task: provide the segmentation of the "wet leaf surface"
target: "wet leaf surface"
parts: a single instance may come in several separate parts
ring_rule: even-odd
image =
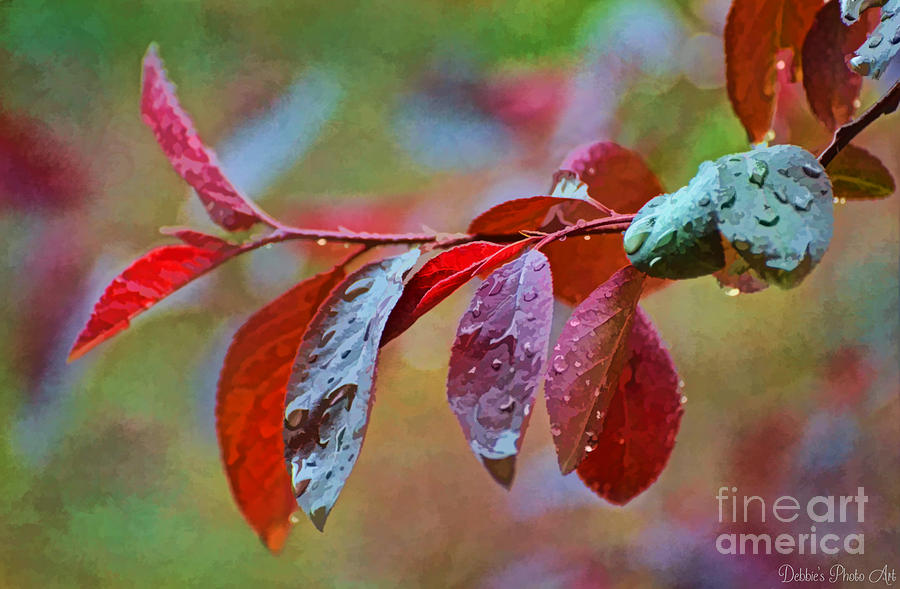
[[[783,49],[790,49],[794,56],[794,69],[799,70],[799,58],[803,41],[816,13],[822,5],[821,0],[733,0],[728,16],[725,29],[726,74],[728,95],[734,110],[746,130],[751,144],[763,141],[771,126],[775,105],[776,54]],[[797,79],[796,70],[792,77]]]
[[[551,223],[556,216],[563,215],[568,211],[577,210],[588,220],[602,215],[599,210],[579,199],[562,198],[554,196],[534,196],[504,202],[479,215],[470,223],[467,233],[478,235],[494,235],[514,233],[520,231],[530,231],[539,230]]]
[[[884,166],[878,158],[862,148],[855,146],[851,144],[845,147],[827,166],[826,171],[831,179],[835,198],[852,200],[859,199],[875,199],[890,196],[896,189],[896,184],[888,169]]]
[[[586,445],[590,450],[577,469],[579,477],[600,496],[615,504],[625,504],[650,486],[658,477],[664,468],[672,451],[683,412],[683,398],[679,390],[677,373],[671,358],[651,321],[641,309],[637,308],[626,347],[627,355],[615,391],[608,405],[602,430]]]
[[[451,354],[447,388],[449,402],[473,451],[483,462],[496,481],[508,488],[512,483],[515,462],[534,402],[534,393],[541,380],[552,320],[553,300],[550,267],[546,257],[538,251],[530,250],[519,258],[495,270],[479,288],[460,322]]]
[[[809,105],[814,115],[827,127],[832,130],[849,121],[852,117],[862,84],[862,77],[849,69],[845,57],[856,49],[866,38],[869,28],[870,17],[874,12],[868,13],[853,25],[847,26],[841,21],[840,8],[838,2],[829,2],[819,10],[802,46],[803,83]]]
[[[69,361],[75,360],[97,345],[128,327],[131,319],[188,283],[221,264],[240,252],[240,248],[226,244],[212,249],[188,245],[175,245],[156,248],[137,260],[112,281],[96,304],[88,323],[77,338],[69,355]]]
[[[622,213],[634,212],[649,199],[664,192],[658,179],[639,154],[613,142],[606,141],[583,144],[570,151],[559,166],[560,172],[574,172],[586,186],[589,196],[616,211]],[[561,178],[558,172],[553,182],[558,185]]]
[[[290,516],[296,508],[290,477],[284,465],[285,448],[282,435],[283,409],[290,372],[301,340],[315,312],[331,291],[344,277],[344,270],[340,267],[304,280],[251,316],[236,333],[228,350],[218,383],[216,411],[216,429],[223,461],[234,498],[245,517],[269,549],[276,552],[280,550],[291,527]]]
[[[297,502],[320,531],[323,527],[358,457],[363,441],[374,396],[375,364],[383,329],[394,306],[401,296],[404,276],[418,260],[420,250],[414,249],[404,254],[366,265],[352,274],[333,291],[317,311],[301,341],[288,385],[283,425],[286,461]]]
[[[547,408],[561,472],[565,475],[575,469],[582,460],[591,442],[602,430],[607,410],[626,357],[628,339],[644,280],[644,274],[632,266],[625,266],[595,290],[572,312],[550,354],[545,385]]]
[[[427,262],[407,283],[400,299],[391,314],[382,337],[382,345],[399,335],[411,326],[416,320],[434,307],[479,273],[492,270],[519,253],[525,245],[517,243],[506,246],[485,242],[473,242],[455,247],[436,256]]]
[[[850,65],[856,73],[876,79],[880,78],[900,49],[900,0],[890,0],[881,8],[881,21],[857,50],[855,55],[850,61]]]
[[[257,210],[231,183],[224,175],[217,162],[215,155],[200,139],[189,116],[181,107],[177,98],[174,85],[169,81],[155,45],[151,45],[144,59],[141,101],[141,111],[143,120],[152,130],[160,146],[176,171],[196,192],[206,208],[211,220],[230,231],[247,229],[260,220]]]
[[[795,146],[781,145],[727,156],[717,160],[721,186],[716,204],[719,228],[723,235],[764,281],[786,288],[797,285],[823,257],[831,238],[833,229],[833,198],[830,181],[824,170],[812,154]]]

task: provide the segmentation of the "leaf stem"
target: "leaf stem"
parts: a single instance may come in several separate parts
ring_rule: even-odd
[[[900,80],[898,80],[886,94],[856,119],[840,127],[835,131],[832,141],[828,146],[817,158],[824,168],[861,132],[869,125],[881,116],[894,112],[900,104]]]

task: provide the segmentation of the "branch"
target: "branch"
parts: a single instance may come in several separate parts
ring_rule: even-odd
[[[831,143],[817,158],[824,168],[862,131],[870,124],[883,115],[889,114],[895,111],[900,103],[900,80],[898,80],[886,94],[855,120],[840,127],[836,130]]]

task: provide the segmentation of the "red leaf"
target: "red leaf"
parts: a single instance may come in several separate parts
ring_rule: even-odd
[[[587,211],[591,215],[586,218],[596,218],[601,213],[583,200],[550,196],[534,196],[506,201],[482,213],[471,222],[466,232],[477,235],[500,235],[529,230],[539,230],[552,221],[551,211],[556,207],[576,208],[581,211]]]
[[[589,442],[591,449],[577,469],[579,477],[600,496],[615,504],[625,504],[646,489],[658,478],[670,456],[683,412],[683,398],[679,392],[677,373],[670,357],[650,319],[638,307],[627,345],[627,359],[618,380],[618,385],[608,407],[603,427],[596,439]]]
[[[560,165],[554,183],[558,181],[560,172],[574,172],[586,185],[590,196],[608,207],[621,213],[636,212],[648,200],[665,192],[656,176],[648,167],[640,155],[613,142],[594,142],[579,146],[569,152]]]
[[[635,213],[650,199],[665,191],[656,177],[637,153],[611,142],[597,142],[577,147],[568,154],[560,166],[561,172],[575,173],[588,186],[588,195],[619,213]],[[569,239],[564,242],[553,242],[543,249],[553,268],[555,293],[558,298],[571,304],[578,304],[599,285],[606,281],[617,270],[629,263],[622,246],[622,238],[617,235],[596,235]],[[579,208],[567,208],[568,217],[595,218],[598,212],[583,202]],[[664,280],[650,279],[645,286],[644,293],[654,292],[666,284]],[[556,181],[561,178],[557,172]]]
[[[433,308],[466,282],[471,279],[486,260],[499,251],[505,249],[501,245],[485,242],[474,242],[461,245],[441,253],[430,260],[407,282],[401,297],[391,314],[382,337],[382,345],[404,332],[420,317]]]
[[[551,273],[546,257],[538,251],[530,250],[521,257],[499,268],[481,285],[460,322],[451,354],[448,381],[448,400],[471,447],[497,482],[508,488],[512,484],[515,462],[534,402],[534,392],[541,379],[551,327],[553,306]]]
[[[167,78],[163,64],[158,55],[155,45],[151,45],[144,59],[141,104],[142,119],[151,129],[164,152],[174,168],[196,191],[213,221],[229,231],[244,230],[265,219],[265,215],[252,203],[239,193],[222,172],[213,151],[206,147],[198,135],[189,116],[181,107],[176,95],[174,86]]]
[[[584,457],[587,445],[603,428],[605,413],[613,395],[627,354],[627,341],[642,288],[645,275],[631,266],[625,266],[590,294],[573,312],[563,329],[552,352],[545,383],[546,402],[561,472],[565,475],[575,469]]]
[[[290,516],[296,508],[290,477],[284,466],[284,442],[281,436],[286,389],[294,359],[301,340],[314,314],[329,293],[344,277],[343,267],[338,267],[301,282],[250,317],[236,333],[225,358],[218,385],[216,413],[216,426],[221,454],[234,498],[244,516],[270,550],[276,552],[281,549],[291,527]]]
[[[818,10],[822,5],[822,0],[734,0],[728,15],[725,30],[726,73],[728,94],[735,112],[748,133],[749,140],[754,143],[763,141],[771,126],[775,103],[776,53],[782,49],[790,49],[794,56],[795,80],[799,72],[799,60],[801,45]]]
[[[156,248],[137,260],[112,281],[98,301],[86,326],[79,335],[68,358],[70,362],[80,357],[95,346],[128,327],[131,319],[183,286],[242,251],[234,246],[213,250],[187,245],[173,245]]]
[[[401,296],[404,276],[418,260],[419,250],[415,249],[403,254],[365,265],[352,274],[333,291],[318,309],[301,341],[289,382],[283,416],[283,435],[287,467],[291,470],[291,481],[297,502],[318,529],[322,529],[361,451],[374,397],[375,365],[383,330],[392,309]]]
[[[870,11],[851,26],[845,26],[841,19],[840,2],[833,1],[826,4],[819,10],[802,46],[803,84],[810,107],[814,115],[831,131],[849,121],[852,117],[862,84],[862,76],[851,71],[845,62],[845,55],[853,53],[865,40],[876,11]]]
[[[179,227],[164,227],[159,231],[165,235],[169,235],[178,238],[185,244],[209,250],[228,249],[234,245],[216,236],[197,231],[189,228]]]

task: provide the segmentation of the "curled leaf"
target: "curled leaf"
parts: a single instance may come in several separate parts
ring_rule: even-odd
[[[96,304],[86,326],[78,336],[69,355],[68,361],[75,360],[97,345],[128,327],[131,319],[188,283],[228,260],[241,251],[240,247],[225,245],[211,249],[189,245],[171,245],[156,248],[134,262],[112,281]]]
[[[614,504],[623,505],[649,487],[659,477],[671,454],[683,412],[683,398],[679,390],[677,373],[671,358],[652,323],[643,311],[638,307],[628,338],[626,358],[613,395],[608,405],[602,429],[588,443],[586,456],[577,469],[579,477],[600,496]]]
[[[881,21],[857,50],[854,57],[850,61],[850,67],[858,74],[876,79],[880,77],[900,49],[900,0],[889,0],[884,5],[881,11]]]
[[[851,144],[843,148],[839,153],[827,166],[826,170],[831,180],[835,198],[852,200],[884,198],[893,194],[896,189],[895,182],[890,172],[879,159],[864,149]]]
[[[285,447],[282,436],[283,410],[290,371],[300,342],[314,314],[328,294],[344,277],[343,267],[304,280],[251,316],[236,333],[226,355],[218,384],[216,410],[216,430],[223,461],[234,499],[247,520],[270,550],[276,552],[280,550],[291,527],[290,516],[296,508],[290,477],[284,466]]]
[[[212,150],[206,147],[198,135],[190,118],[180,105],[176,95],[174,86],[168,79],[155,45],[151,45],[144,59],[141,101],[141,111],[143,120],[153,132],[160,146],[176,171],[195,190],[213,221],[229,231],[245,230],[263,219],[263,214],[239,192],[224,175]]]
[[[512,483],[515,462],[534,402],[534,393],[541,379],[551,327],[553,306],[552,283],[549,264],[545,256],[538,251],[530,250],[519,258],[495,270],[480,287],[460,322],[451,354],[447,388],[449,402],[473,451],[483,462],[497,482],[508,488]]]
[[[575,469],[584,457],[589,445],[603,429],[607,408],[614,393],[627,352],[627,342],[645,276],[632,266],[625,266],[590,294],[573,312],[563,329],[550,355],[545,386],[547,408],[561,472],[565,475]]]
[[[404,254],[366,265],[352,274],[333,291],[318,309],[301,341],[288,385],[283,426],[285,457],[297,503],[308,515],[316,527],[321,530],[359,455],[362,445],[374,396],[375,364],[384,326],[403,289],[403,278],[419,258],[419,249],[414,249]]]

